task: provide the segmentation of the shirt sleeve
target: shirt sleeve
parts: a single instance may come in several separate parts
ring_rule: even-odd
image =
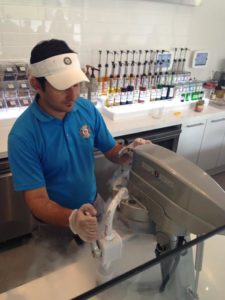
[[[8,150],[9,162],[12,174],[13,183],[15,191],[21,191],[34,189],[46,186],[45,185],[45,181],[39,157],[34,145],[30,141],[28,142],[25,137],[20,137],[15,134],[10,134],[8,140]]]
[[[100,113],[96,108],[95,109],[94,107],[96,116],[95,131],[95,147],[102,151],[103,153],[108,151],[114,147],[116,143],[115,139],[113,137],[106,126],[106,125],[103,118]]]

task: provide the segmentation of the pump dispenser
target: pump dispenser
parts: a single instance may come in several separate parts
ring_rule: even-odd
[[[114,74],[115,67],[115,63],[113,60],[112,64],[112,68],[111,73],[109,79],[109,83],[107,95],[106,102],[106,106],[108,106],[109,107],[114,105],[114,96],[115,90],[114,83],[115,85],[114,81],[115,83]]]
[[[127,66],[125,61],[124,67],[123,82],[123,86],[121,88],[121,93],[120,104],[123,105],[127,104]]]
[[[141,67],[141,60],[142,50],[139,50],[139,56],[137,66],[137,71],[135,81],[134,96],[134,103],[137,103],[139,98],[139,89],[141,81],[140,69]]]
[[[122,60],[122,55],[123,51],[121,49],[120,61],[118,61],[118,72],[116,78],[116,86],[114,96],[114,105],[116,106],[120,105],[121,95],[121,73],[122,63],[121,58]]]
[[[145,57],[143,65],[143,72],[141,76],[141,81],[139,89],[139,95],[138,102],[141,103],[145,103],[148,99],[149,101],[149,96],[147,100],[147,77],[146,73],[147,59],[147,53],[150,51],[146,50],[145,51]]]
[[[134,73],[135,59],[134,57],[136,52],[134,49],[132,52],[132,54],[131,69],[129,79],[129,85],[135,87],[135,77]]]
[[[106,59],[105,68],[105,72],[104,76],[102,80],[102,94],[105,95],[106,95],[108,90],[109,84],[108,69],[109,65],[108,64],[108,56],[110,52],[108,49],[106,52]]]
[[[132,53],[131,72],[130,70],[129,82],[127,88],[127,104],[133,104],[134,98],[134,88],[135,84],[134,69],[135,62],[134,60],[134,56],[136,52],[134,49],[132,52]]]
[[[128,60],[128,56],[130,51],[128,49],[126,53],[126,55],[127,53],[126,58],[124,65],[124,69],[123,80],[123,87],[126,88],[127,88],[128,84],[129,84],[128,69],[129,65]]]
[[[98,89],[98,82],[95,76],[94,71],[98,71],[100,70],[94,67],[90,66],[91,68],[90,84],[89,93],[89,97],[88,97],[94,105],[97,105]]]
[[[101,56],[102,52],[103,51],[99,50],[99,57],[98,72],[97,82],[98,84],[98,95],[101,95],[102,93],[102,88],[103,82],[102,84],[101,69],[102,68],[101,61]]]

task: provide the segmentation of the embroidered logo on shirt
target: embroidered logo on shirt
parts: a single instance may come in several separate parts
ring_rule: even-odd
[[[82,137],[86,139],[90,137],[90,131],[91,133],[90,128],[88,125],[83,125],[80,129],[80,133]]]

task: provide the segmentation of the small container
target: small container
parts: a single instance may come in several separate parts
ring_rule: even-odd
[[[27,80],[28,78],[28,65],[25,63],[18,63],[16,64],[17,76],[17,80]]]
[[[31,102],[29,87],[28,81],[19,81],[17,82],[18,86],[17,91],[18,100],[20,104],[20,106],[24,107],[25,106],[29,106]]]
[[[225,93],[225,89],[220,88],[216,88],[215,93],[217,98],[221,98],[220,99],[224,97]]]
[[[16,99],[17,97],[17,88],[15,82],[16,81],[8,81],[10,82],[5,82],[4,85],[4,95],[5,99]]]
[[[196,103],[195,107],[195,111],[198,112],[202,112],[204,108],[204,102],[205,104],[204,100],[198,100]]]
[[[3,66],[3,80],[6,81],[12,81],[16,80],[17,74],[17,70],[15,65],[11,64],[8,64]]]
[[[16,85],[14,81],[10,81],[12,82],[4,82],[4,95],[5,101],[6,103],[8,108],[20,107],[17,99],[17,89]]]
[[[6,108],[6,104],[4,99],[3,92],[4,91],[0,90],[0,112],[1,110],[1,109],[5,109]]]

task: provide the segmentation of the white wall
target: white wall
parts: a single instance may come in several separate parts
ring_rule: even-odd
[[[145,49],[166,49],[170,50],[175,47],[187,47],[193,50],[206,49],[210,50],[209,66],[205,69],[192,70],[194,75],[200,79],[205,79],[211,76],[213,70],[225,69],[225,41],[224,37],[225,19],[225,0],[203,0],[203,4],[198,7],[193,7],[153,2],[149,0],[51,0],[0,0],[0,59],[29,59],[31,49],[38,41],[54,37],[66,40],[72,48],[79,52],[82,64],[98,64],[98,50]]]

